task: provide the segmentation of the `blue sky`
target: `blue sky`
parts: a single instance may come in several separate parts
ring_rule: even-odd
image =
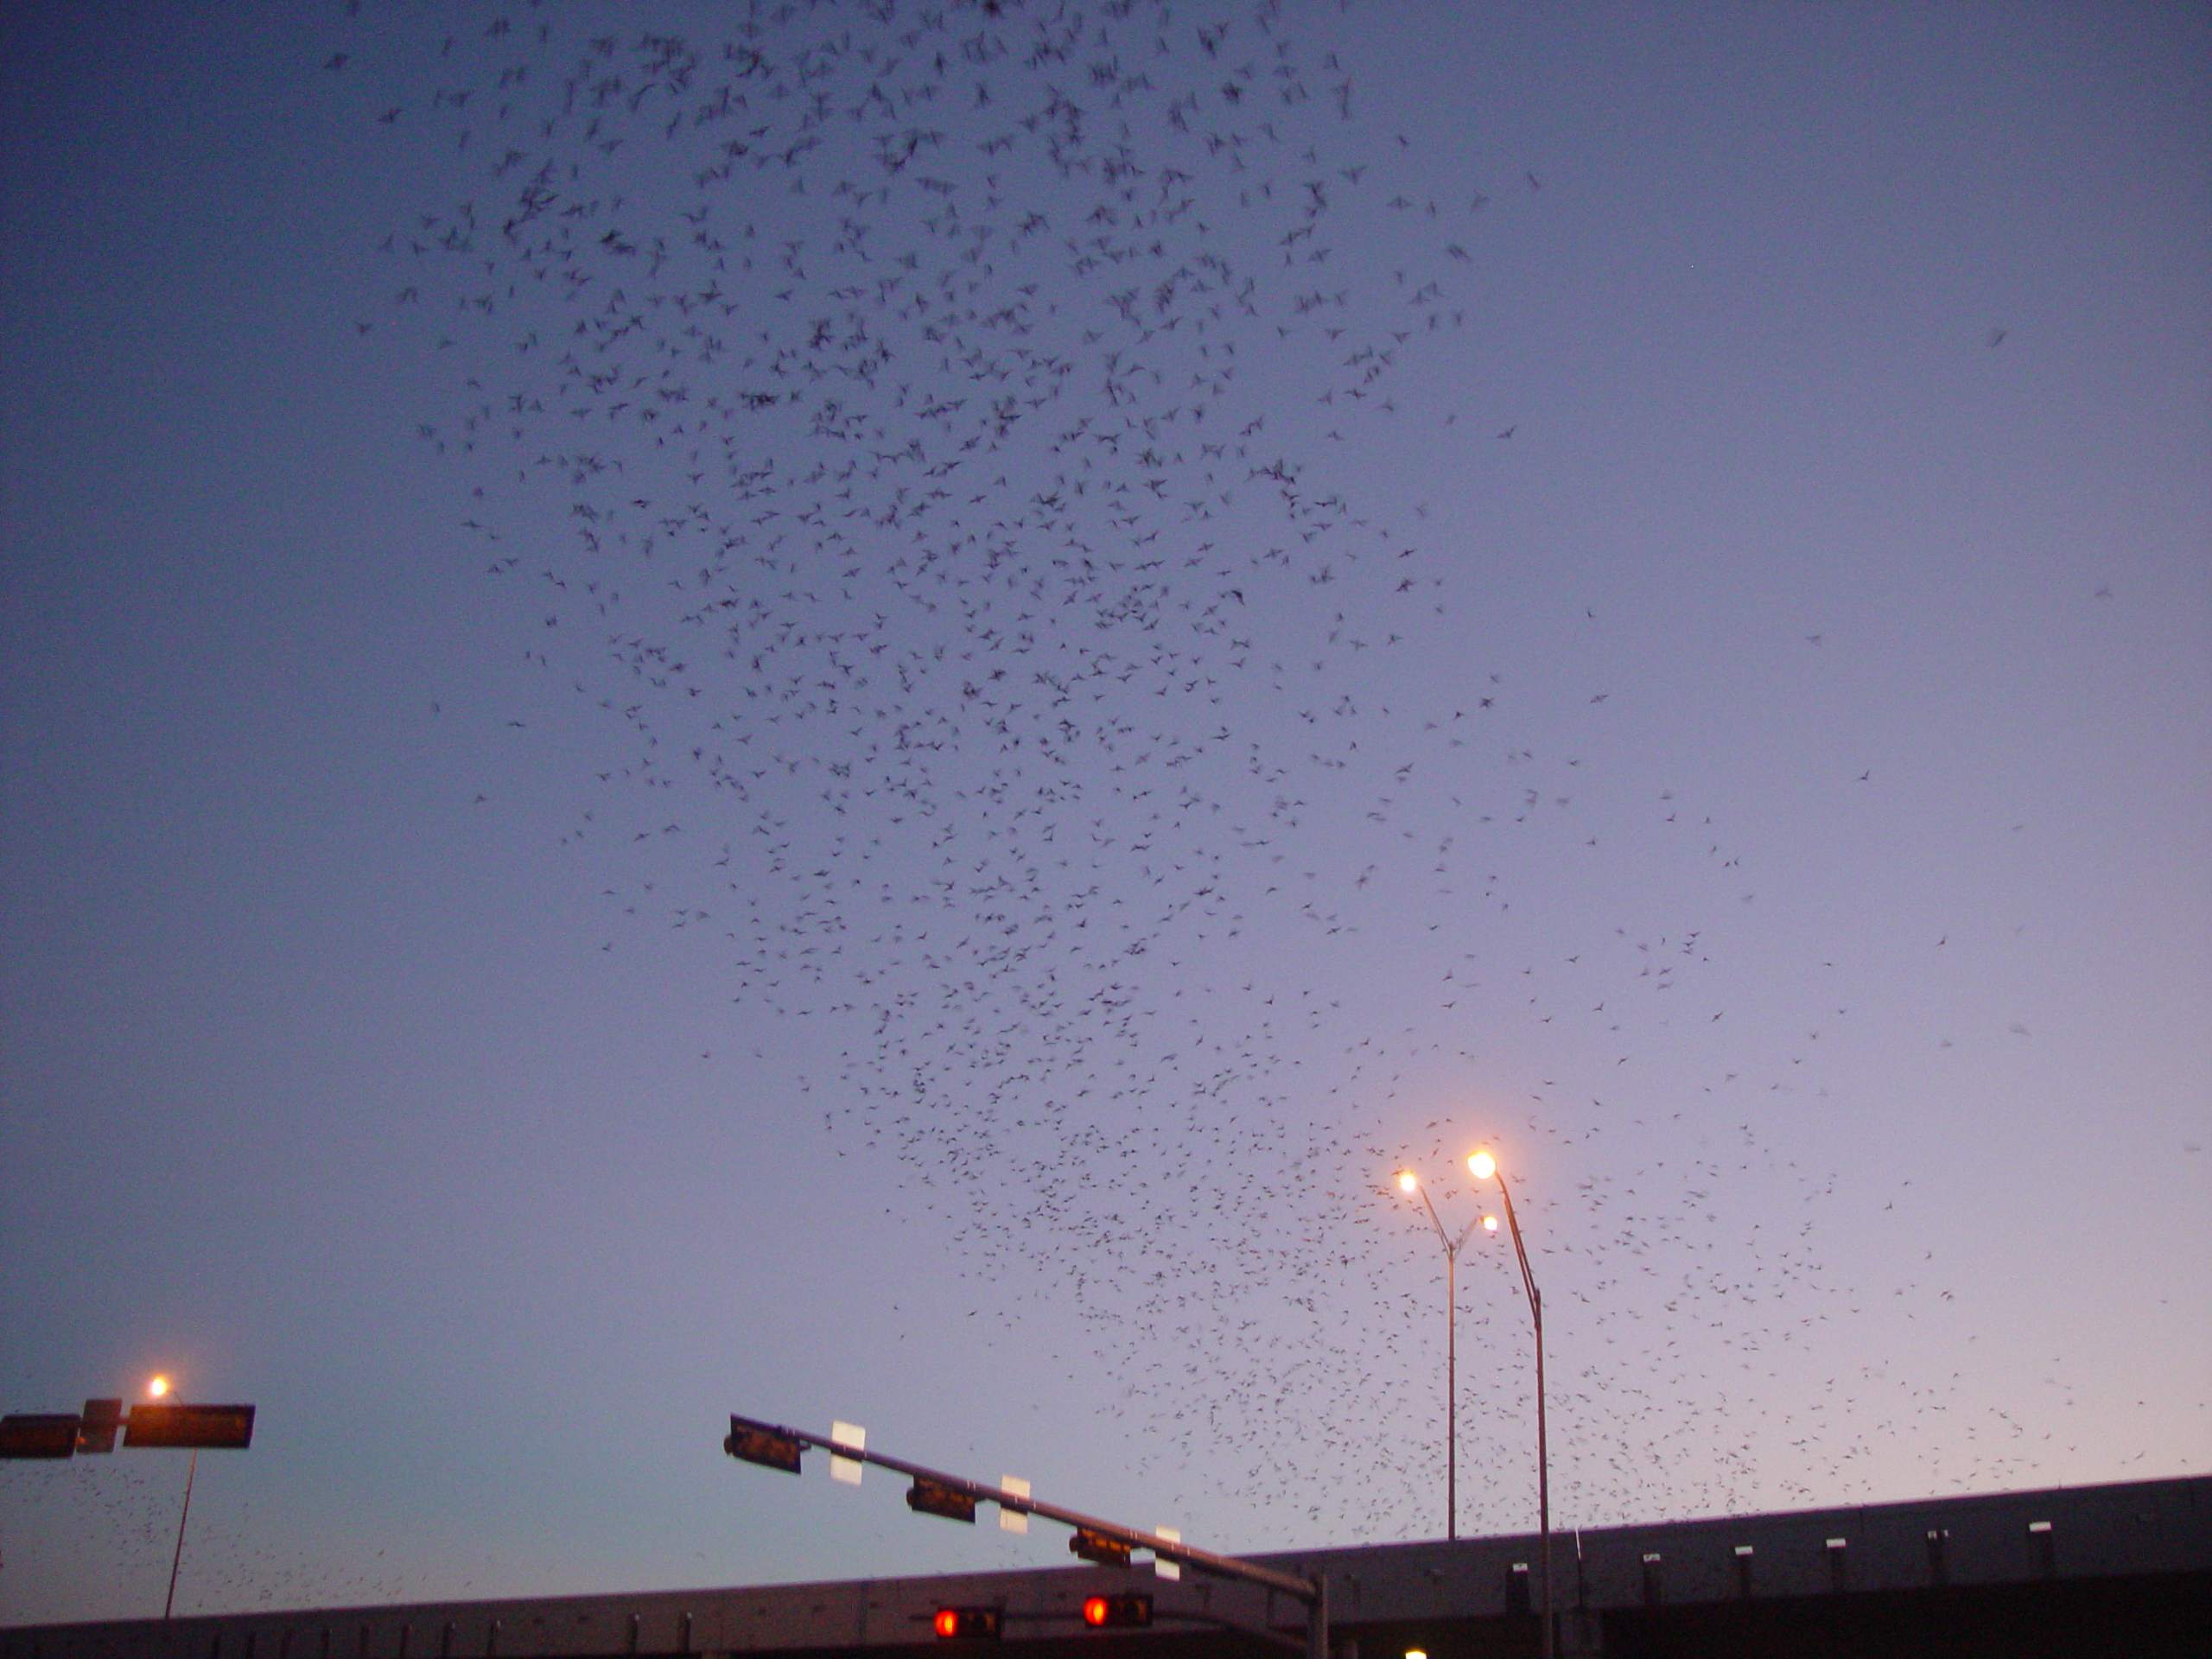
[[[194,1610],[839,1576],[1055,1560],[1058,1541],[937,1527],[893,1498],[729,1465],[720,1414],[861,1422],[887,1450],[1233,1550],[1441,1533],[1441,1264],[1390,1178],[1421,1169],[1450,1218],[1475,1213],[1459,1160],[1483,1143],[1509,1168],[1547,1300],[1555,1520],[1567,1525],[2201,1471],[2207,1465],[2208,804],[2208,41],[2201,9],[2024,7],[1136,9],[1063,40],[1042,8],[805,10],[749,36],[722,10],[391,7],[25,8],[6,23],[4,996],[0,1009],[0,1344],[9,1410],[57,1410],[170,1371],[188,1396],[258,1403],[257,1445],[202,1470],[178,1600]],[[158,1605],[183,1471],[144,1452],[0,1478],[0,1618],[121,1617]],[[1478,1245],[1460,1279],[1460,1529],[1533,1524],[1527,1319],[1503,1255]]]

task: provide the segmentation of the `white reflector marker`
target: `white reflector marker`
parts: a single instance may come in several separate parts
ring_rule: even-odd
[[[1154,1562],[1155,1578],[1171,1581],[1179,1580],[1181,1568],[1179,1562],[1155,1555]],[[1156,1526],[1154,1529],[1155,1536],[1172,1543],[1182,1541],[1179,1529],[1164,1526]]]
[[[1011,1510],[1001,1506],[999,1510],[999,1524],[1001,1530],[1017,1534],[1026,1534],[1028,1529],[1028,1515],[1025,1512]],[[1027,1499],[1031,1494],[1030,1484],[1027,1479],[1009,1475],[1001,1475],[1001,1491],[1016,1498]]]
[[[834,1447],[847,1448],[856,1453],[864,1451],[866,1433],[864,1427],[834,1421],[830,1438]],[[837,1456],[834,1449],[830,1462],[830,1472],[834,1480],[855,1485],[861,1484],[864,1465],[856,1459]]]

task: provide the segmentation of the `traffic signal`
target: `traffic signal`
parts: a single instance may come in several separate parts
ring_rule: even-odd
[[[969,1639],[999,1639],[1001,1636],[1001,1612],[996,1606],[940,1607],[936,1612],[933,1625],[937,1637],[942,1640]]]
[[[21,1414],[0,1417],[0,1459],[68,1459],[77,1449],[79,1421],[74,1414]]]
[[[78,1452],[91,1454],[106,1454],[114,1452],[118,1429],[122,1422],[124,1402],[119,1399],[91,1399],[85,1402],[78,1434],[76,1448]]]
[[[976,1500],[971,1495],[925,1477],[916,1477],[906,1497],[906,1503],[912,1510],[972,1524],[975,1521]]]
[[[769,1426],[732,1414],[731,1432],[723,1443],[725,1452],[734,1458],[795,1474],[801,1473],[802,1444]]]
[[[1081,1558],[1103,1565],[1127,1567],[1130,1561],[1132,1545],[1087,1528],[1077,1528],[1069,1544],[1070,1552]]]
[[[1153,1600],[1149,1595],[1139,1592],[1127,1592],[1119,1594],[1094,1596],[1086,1599],[1083,1606],[1083,1617],[1087,1624],[1096,1627],[1121,1627],[1149,1626],[1153,1618]]]

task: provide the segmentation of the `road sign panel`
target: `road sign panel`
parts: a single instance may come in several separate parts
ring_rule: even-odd
[[[77,1446],[79,1452],[89,1454],[106,1454],[114,1452],[118,1430],[123,1421],[124,1402],[119,1398],[87,1399],[81,1414]]]
[[[857,1458],[836,1456],[835,1448],[842,1447],[857,1453],[865,1450],[866,1432],[863,1427],[833,1421],[830,1438],[833,1448],[829,1469],[834,1480],[855,1485],[861,1484],[864,1464]]]
[[[0,1417],[0,1459],[67,1459],[73,1455],[77,1447],[79,1419],[74,1414],[21,1414]]]
[[[133,1407],[125,1427],[124,1446],[206,1449],[247,1449],[251,1440],[256,1408],[251,1405],[139,1404]]]
[[[1158,1579],[1173,1581],[1179,1580],[1181,1573],[1180,1563],[1165,1557],[1155,1556],[1154,1566],[1154,1573]],[[1154,1526],[1154,1535],[1171,1543],[1180,1542],[1181,1537],[1179,1529],[1165,1526]]]

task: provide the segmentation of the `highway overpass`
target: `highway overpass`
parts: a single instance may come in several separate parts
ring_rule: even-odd
[[[2212,1476],[1687,1522],[1554,1535],[1562,1656],[2212,1656]],[[542,1656],[744,1653],[823,1659],[931,1649],[1013,1659],[1262,1659],[1304,1649],[1304,1610],[1261,1588],[1193,1575],[1166,1583],[1140,1565],[516,1600],[393,1605],[0,1629],[0,1659],[533,1659]],[[1298,1575],[1325,1574],[1338,1659],[1471,1659],[1538,1654],[1536,1539],[1527,1535],[1344,1548],[1255,1558]],[[1153,1623],[1142,1629],[1090,1630],[1080,1612],[1087,1596],[1127,1589],[1151,1596]],[[932,1623],[943,1607],[994,1607],[1001,1614],[997,1640],[939,1641]]]

